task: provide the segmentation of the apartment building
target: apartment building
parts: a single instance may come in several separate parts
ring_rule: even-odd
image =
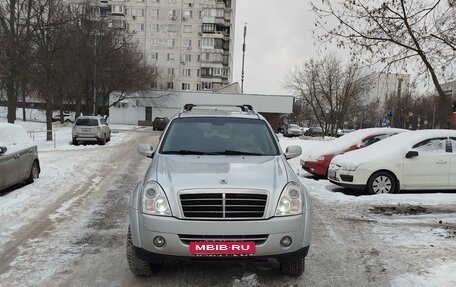
[[[233,71],[235,0],[112,0],[108,3],[111,8],[112,27],[126,28],[132,41],[136,43],[144,58],[154,69],[159,76],[156,88],[192,91],[215,91],[231,83]]]
[[[371,87],[363,100],[365,104],[378,101],[380,107],[382,106],[386,98],[391,96],[402,97],[409,93],[410,79],[410,74],[386,73],[375,73],[370,76],[371,83]]]

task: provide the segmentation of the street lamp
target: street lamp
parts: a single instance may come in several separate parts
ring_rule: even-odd
[[[96,47],[97,45],[97,36],[95,32],[94,39],[94,70],[93,89],[93,115],[96,116],[96,81],[97,67],[96,63],[97,51]]]

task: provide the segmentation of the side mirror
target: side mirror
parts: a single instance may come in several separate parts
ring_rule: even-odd
[[[285,155],[286,159],[291,159],[300,156],[302,153],[302,148],[299,146],[290,146],[286,148]]]
[[[415,157],[419,155],[418,151],[415,151],[411,150],[413,151],[408,151],[405,157],[407,158],[411,158]]]
[[[141,155],[151,158],[153,158],[155,152],[152,146],[151,146],[147,144],[138,144],[137,148],[137,152]]]
[[[4,154],[7,150],[7,147],[5,146],[0,146],[0,155]]]

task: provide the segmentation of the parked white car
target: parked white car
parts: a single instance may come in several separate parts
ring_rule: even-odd
[[[82,141],[97,142],[102,145],[110,141],[111,135],[111,130],[108,125],[106,121],[103,117],[95,116],[80,116],[76,121],[73,127],[72,132],[72,141],[74,145],[78,145]]]
[[[0,190],[7,188],[24,181],[27,183],[32,183],[35,179],[39,177],[40,171],[40,167],[37,149],[36,145],[31,140],[24,128],[18,125],[6,123],[0,123]]]
[[[365,191],[369,194],[373,194],[397,192],[401,190],[445,190],[456,189],[456,130],[421,130],[410,132],[402,133],[383,140],[371,146],[334,157],[329,167],[328,177],[331,182],[346,187]]]

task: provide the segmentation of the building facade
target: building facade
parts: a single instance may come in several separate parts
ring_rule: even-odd
[[[456,80],[452,80],[454,81],[451,81],[441,84],[442,89],[444,92],[452,102],[456,101]]]
[[[384,73],[375,73],[371,75],[371,87],[368,92],[364,100],[364,104],[366,104],[378,101],[380,107],[382,107],[385,101],[386,97],[390,97],[393,96],[397,97],[401,97],[405,96],[409,94],[410,78],[410,74]]]
[[[121,2],[113,0],[108,2],[111,8],[110,17],[114,17],[112,27],[125,27],[147,63],[154,66],[154,70],[159,76],[156,88],[163,89],[194,91],[215,91],[231,83],[233,72],[235,0],[126,0]]]
[[[293,113],[294,96],[290,95],[273,95],[251,94],[240,94],[237,92],[232,93],[228,91],[222,92],[217,92],[201,91],[197,92],[185,91],[161,91],[151,90],[142,92],[125,99],[119,100],[119,94],[112,93],[110,99],[109,119],[110,123],[119,124],[144,125],[151,125],[154,117],[166,117],[170,118],[179,112],[185,104],[208,105],[214,105],[215,107],[223,105],[240,105],[247,104],[251,105],[268,120],[272,127],[277,131],[280,120],[280,115]]]

